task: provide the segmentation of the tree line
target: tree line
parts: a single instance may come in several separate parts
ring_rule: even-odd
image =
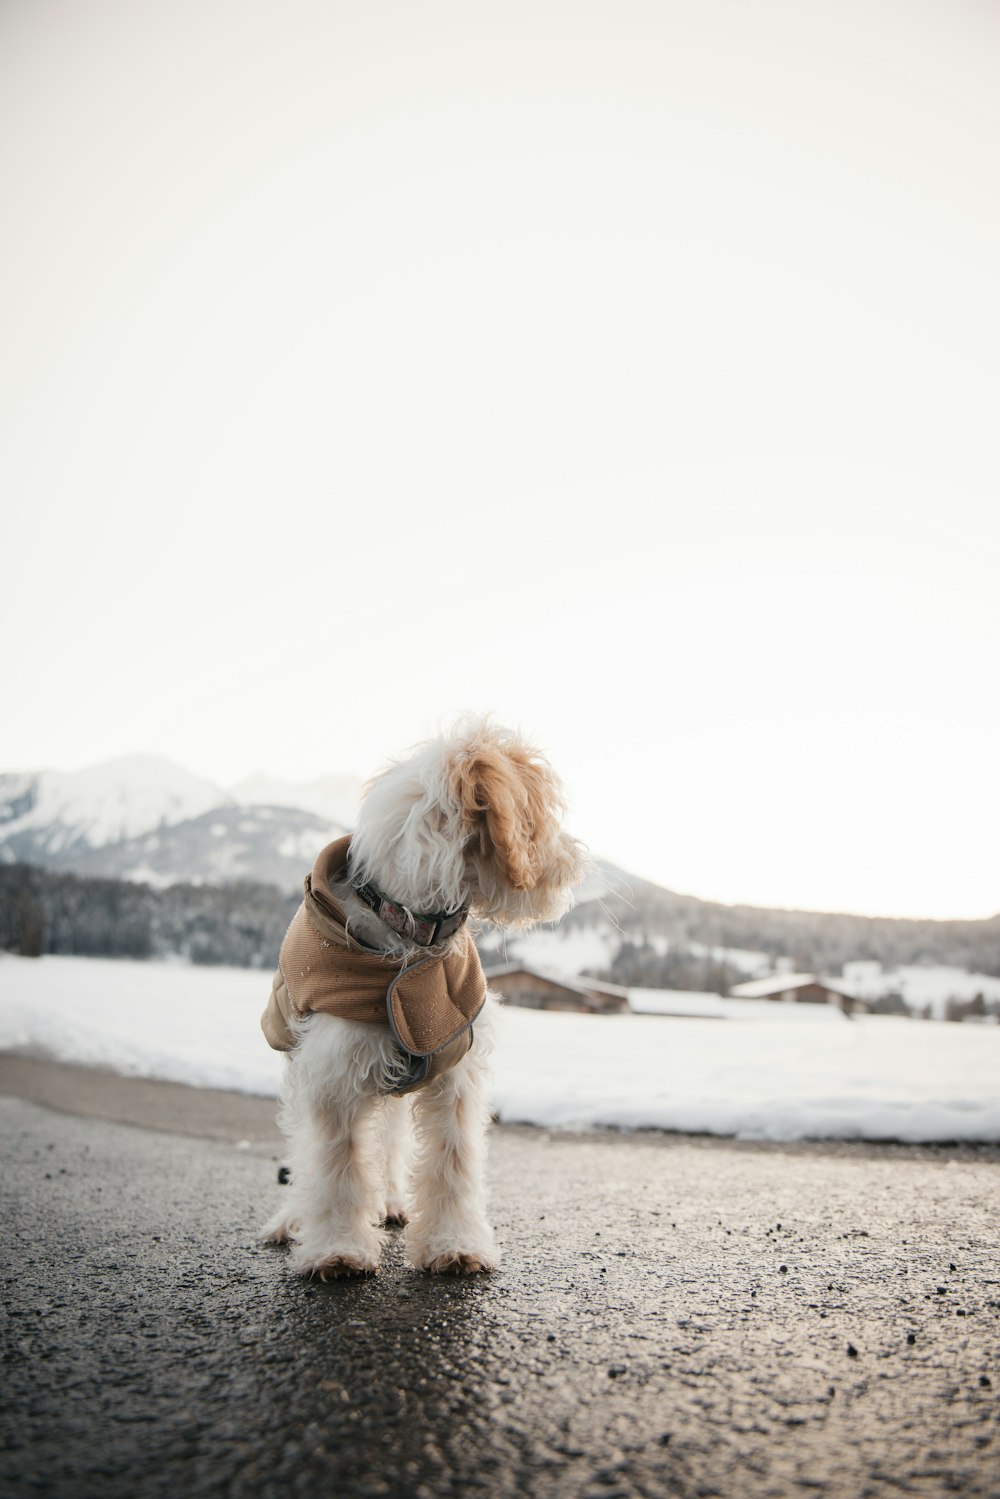
[[[300,899],[268,885],[246,882],[223,886],[179,884],[158,890],[147,885],[108,879],[91,879],[20,864],[0,865],[0,948],[26,956],[57,954],[142,959],[181,958],[196,964],[219,964],[266,969],[275,965],[281,942]]]
[[[791,958],[797,971],[833,973],[850,959],[876,959],[886,967],[931,961],[1000,977],[1000,917],[978,922],[924,922],[718,906],[646,885],[628,894],[612,894],[577,907],[562,919],[565,927],[613,924],[623,939],[607,970],[594,974],[626,986],[724,991],[746,976],[720,949],[748,949]],[[131,958],[181,958],[194,963],[266,968],[272,966],[300,898],[265,883],[243,882],[220,886],[182,883],[159,889],[129,881],[79,876],[23,864],[0,864],[0,949],[31,956],[48,953]]]
[[[644,884],[629,889],[613,888],[624,883],[612,876],[609,890],[598,901],[588,901],[572,909],[562,921],[566,928],[590,926],[604,919],[619,929],[624,940],[643,946],[652,936],[668,938],[670,948],[742,949],[763,952],[774,958],[790,958],[797,971],[835,973],[850,960],[878,960],[886,969],[906,964],[942,964],[1000,977],[1000,916],[974,921],[915,920],[723,905]],[[669,953],[656,970],[662,975],[670,968]],[[655,969],[651,954],[644,953],[641,960]],[[706,988],[708,983],[690,983],[690,988]],[[627,955],[622,963],[631,963],[636,955]]]

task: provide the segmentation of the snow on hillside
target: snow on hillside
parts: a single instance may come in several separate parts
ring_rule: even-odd
[[[488,935],[482,944],[484,950],[495,952],[497,962],[520,962],[555,975],[574,977],[583,973],[598,974],[609,968],[621,943],[621,932],[609,921],[600,922],[600,913],[594,912],[594,924],[536,928],[524,933]],[[756,975],[770,970],[773,961],[766,953],[718,947],[709,948],[698,942],[686,942],[683,951],[729,964],[743,972]],[[665,954],[672,946],[670,939],[654,934],[645,934],[645,939],[658,953]]]
[[[4,802],[16,815],[2,822],[3,837],[8,840],[21,833],[34,832],[43,835],[46,851],[52,855],[81,841],[95,848],[140,835],[162,825],[175,825],[219,806],[231,804],[231,797],[218,786],[167,759],[151,755],[133,755],[112,760],[75,772],[42,771],[36,774],[9,777],[10,784],[0,787]],[[17,814],[16,800],[30,799],[31,805]]]
[[[304,874],[312,865],[321,846],[344,831],[306,811],[291,808],[218,806],[200,816],[102,849],[74,851],[71,862],[78,873],[145,882],[161,888],[177,883],[220,885],[248,881],[274,885],[288,893],[301,891]]]
[[[503,1120],[555,1127],[647,1127],[776,1140],[809,1138],[1000,1143],[1000,1025],[953,1025],[878,1017],[849,1020],[824,1006],[773,1007],[753,1019],[561,1014],[503,1007],[494,1061],[493,1105]],[[0,954],[0,1049],[53,1056],[57,1059],[204,1086],[274,1095],[284,1061],[264,1043],[258,1024],[269,986],[267,976],[255,971],[77,958],[22,959]]]
[[[847,979],[843,986],[856,997],[864,999],[876,998],[886,993],[899,993],[911,1008],[920,1009],[930,1005],[935,1018],[942,1018],[948,998],[968,1002],[981,993],[987,1002],[1000,1001],[1000,977],[968,971],[957,967],[937,964],[907,965],[884,969],[877,963],[846,964]]]
[[[356,776],[332,775],[308,782],[290,782],[262,773],[256,773],[230,788],[232,797],[241,805],[289,807],[307,811],[338,827],[354,828],[356,822],[363,782]]]
[[[765,952],[750,949],[715,946],[707,946],[701,942],[692,941],[686,944],[686,949],[692,956],[706,958],[716,962],[725,963],[753,977],[762,977],[771,971],[773,960],[771,955]]]
[[[496,940],[497,961],[506,962],[519,961],[557,975],[573,977],[585,971],[594,972],[603,970],[610,962],[618,945],[618,935],[612,928],[587,926],[568,928],[537,928],[528,932],[504,937],[500,934]]]

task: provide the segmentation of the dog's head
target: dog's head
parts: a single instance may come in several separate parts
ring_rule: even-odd
[[[557,919],[567,909],[587,863],[583,846],[561,829],[565,806],[560,782],[541,753],[515,733],[484,721],[465,726],[452,735],[420,745],[409,758],[394,763],[368,784],[352,846],[352,873],[374,883],[383,893],[417,911],[451,910],[468,903],[471,913],[509,928]]]

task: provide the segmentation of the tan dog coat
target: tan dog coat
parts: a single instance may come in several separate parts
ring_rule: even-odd
[[[370,951],[348,933],[344,909],[331,893],[331,884],[346,878],[350,837],[343,837],[322,850],[305,882],[305,895],[283,941],[269,1002],[262,1018],[262,1030],[271,1047],[288,1051],[296,1043],[291,1023],[309,1013],[324,1013],[351,1020],[389,1025],[394,1038],[411,1063],[409,1075],[393,1092],[404,1093],[429,1081],[460,1061],[472,1044],[472,1025],[485,1003],[486,984],[476,948],[466,928],[461,929],[446,957],[433,954],[409,962]]]

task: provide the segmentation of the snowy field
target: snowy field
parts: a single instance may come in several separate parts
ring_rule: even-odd
[[[851,1021],[827,1007],[755,1007],[746,1019],[664,1018],[644,1015],[582,1016],[505,1008],[495,1058],[494,1105],[502,1120],[565,1127],[648,1127],[777,1140],[821,1138],[874,1140],[1000,1142],[1000,1026],[952,1025],[874,1017]],[[30,960],[0,955],[0,1047],[142,1076],[267,1095],[276,1094],[283,1064],[259,1034],[259,1017],[269,993],[270,976],[261,972],[67,957]]]

